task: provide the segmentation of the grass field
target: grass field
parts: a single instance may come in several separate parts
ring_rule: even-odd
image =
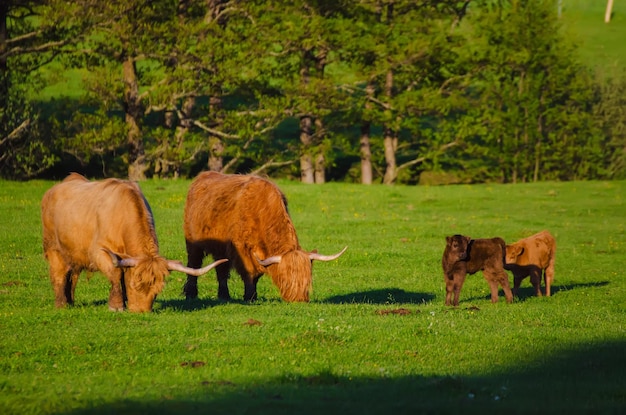
[[[181,295],[184,276],[172,273],[151,314],[112,313],[107,306],[109,285],[101,274],[80,277],[76,306],[57,311],[41,249],[40,198],[53,182],[37,181],[26,183],[0,181],[0,414],[38,414],[363,413],[623,413],[626,409],[626,290],[626,182],[585,182],[433,187],[371,186],[332,183],[317,187],[279,181],[290,202],[290,210],[304,248],[332,254],[348,244],[349,249],[339,260],[314,265],[314,290],[310,304],[284,304],[267,276],[259,282],[259,301],[253,304],[242,303],[243,285],[236,275],[231,280],[232,303],[219,302],[214,272],[200,281],[200,299],[187,303]],[[552,297],[532,298],[529,281],[525,279],[519,300],[511,304],[490,304],[488,286],[480,274],[468,277],[457,309],[444,307],[444,285],[440,262],[446,235],[460,233],[476,237],[500,236],[511,242],[543,228],[555,234],[558,246],[556,274]],[[163,256],[185,259],[181,212],[189,181],[151,181],[141,184],[154,212]]]
[[[610,74],[623,74],[624,67],[626,67],[626,1],[614,1],[612,19],[608,24],[604,20],[607,2],[603,0],[562,0],[562,17],[564,25],[579,44],[582,61],[591,67],[604,71]]]

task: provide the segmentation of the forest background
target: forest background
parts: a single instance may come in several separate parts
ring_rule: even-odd
[[[611,22],[604,23],[605,2],[588,0],[287,0],[283,1],[197,0],[110,0],[2,0],[0,6],[0,177],[10,179],[61,178],[73,170],[95,177],[192,177],[200,170],[267,174],[312,183],[335,181],[369,183],[459,183],[626,178],[626,4],[615,2]]]

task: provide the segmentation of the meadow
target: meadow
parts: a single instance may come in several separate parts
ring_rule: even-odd
[[[334,183],[318,186],[280,181],[303,248],[332,254],[347,245],[349,250],[337,261],[314,264],[312,302],[305,304],[284,303],[267,275],[259,280],[259,302],[243,303],[243,284],[236,274],[230,279],[232,302],[219,302],[214,271],[199,281],[200,298],[187,302],[181,293],[185,275],[172,273],[151,314],[111,313],[106,303],[110,286],[102,274],[82,275],[77,287],[75,306],[56,310],[41,246],[40,199],[53,182],[35,181],[25,183],[0,181],[0,190],[0,414],[173,414],[228,413],[232,414],[353,413],[623,413],[626,409],[626,286],[624,277],[626,241],[626,182],[550,182],[512,185],[406,186],[368,186]],[[446,307],[441,260],[446,235],[461,233],[477,238],[499,236],[510,242],[546,228],[556,237],[558,247],[553,297],[534,297],[527,278],[515,303],[490,303],[488,285],[480,273],[467,277],[458,308]],[[149,180],[140,184],[153,209],[162,256],[185,261],[182,213],[189,180]]]

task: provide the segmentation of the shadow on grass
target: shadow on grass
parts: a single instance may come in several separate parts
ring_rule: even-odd
[[[320,301],[324,303],[340,304],[353,303],[380,304],[420,304],[431,301],[435,298],[435,294],[410,292],[397,288],[383,289],[364,291],[342,295],[333,296]]]
[[[626,363],[626,341],[617,341],[610,343],[580,346],[548,356],[538,355],[534,362],[513,362],[511,367],[495,367],[492,374],[481,376],[411,376],[391,378],[385,376],[364,378],[335,374],[330,368],[308,376],[286,374],[279,378],[265,379],[239,384],[224,380],[209,380],[212,374],[206,373],[206,380],[199,380],[193,390],[169,389],[162,399],[140,401],[126,400],[91,406],[65,413],[69,415],[104,414],[200,414],[217,413],[304,414],[365,413],[370,414],[437,413],[592,413],[597,414],[622,413],[626,408],[626,377],[622,375]]]
[[[587,288],[594,288],[603,287],[609,284],[609,281],[598,281],[600,282],[581,283],[577,283],[562,285],[552,285],[551,290],[551,295],[553,296],[559,293],[559,292]],[[518,290],[515,300],[522,302],[535,296],[533,287],[528,285],[522,285]],[[463,294],[461,291],[461,297],[460,302],[467,301],[486,300],[490,300],[490,295],[463,299]],[[499,294],[500,301],[504,301],[504,294],[501,288]],[[545,293],[545,286],[542,284],[542,293]]]
[[[228,303],[241,304],[251,304],[250,302],[236,299],[226,300],[222,300],[218,298],[197,298],[189,300],[183,298],[179,299],[172,299],[159,301],[158,298],[156,302],[161,305],[157,310],[192,311],[196,311],[214,307]]]

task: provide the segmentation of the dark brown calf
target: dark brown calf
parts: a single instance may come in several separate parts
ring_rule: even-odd
[[[446,237],[447,244],[442,257],[442,264],[446,286],[446,297],[445,304],[457,306],[459,302],[459,295],[467,274],[473,274],[481,270],[490,287],[491,293],[491,301],[494,303],[498,302],[498,284],[503,288],[507,302],[511,303],[513,299],[507,275],[504,269],[504,259],[506,251],[506,245],[504,240],[500,238],[482,239],[472,239],[468,236],[455,235]]]

